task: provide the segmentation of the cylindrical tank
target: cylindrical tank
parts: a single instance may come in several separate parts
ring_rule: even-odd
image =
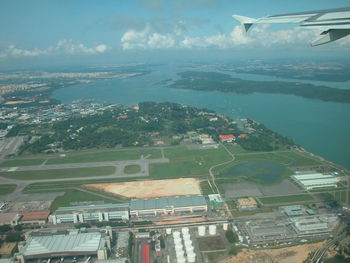
[[[172,231],[171,228],[166,228],[166,234],[169,235],[170,235]]]
[[[216,225],[209,225],[209,235],[216,235]]]
[[[192,246],[192,241],[190,240],[186,240],[184,241],[186,248],[188,246]]]
[[[182,243],[175,243],[175,249],[183,249],[183,247]]]
[[[185,227],[183,227],[182,230],[182,234],[189,233],[189,228]]]
[[[180,237],[180,232],[178,231],[174,231],[173,234],[174,237]]]
[[[179,257],[181,258],[177,258],[177,263],[185,263],[186,261],[184,257]]]
[[[186,246],[185,249],[186,247],[186,252],[187,254],[192,253],[194,252],[194,248],[191,244],[191,246]]]
[[[188,262],[193,263],[194,263],[196,258],[196,254],[194,253],[188,253],[187,256]]]
[[[228,223],[224,223],[223,226],[223,230],[227,231],[228,229]]]
[[[180,238],[176,238],[175,240],[174,238],[174,242],[175,246],[181,244],[182,246],[182,240]]]
[[[205,236],[206,231],[206,227],[204,226],[198,226],[198,235],[201,236]]]
[[[190,238],[190,234],[186,233],[188,234],[183,234],[183,239],[185,240],[189,240]]]
[[[176,255],[177,257],[182,256],[184,256],[184,250],[182,249],[176,249],[175,252],[176,250]]]

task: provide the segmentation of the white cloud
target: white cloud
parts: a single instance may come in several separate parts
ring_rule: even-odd
[[[142,31],[130,30],[123,34],[121,41],[122,48],[125,50],[138,49],[167,49],[175,47],[175,39],[171,36],[158,33],[151,33],[149,29],[147,28]]]
[[[193,36],[188,32],[179,30],[175,27],[172,32],[165,34],[161,34],[152,30],[148,27],[141,31],[133,30],[129,30],[125,32],[121,39],[121,45],[124,50],[139,49],[204,49],[208,48],[223,49],[234,49],[265,48],[274,48],[303,47],[307,47],[309,42],[319,36],[321,30],[306,30],[299,27],[295,27],[288,29],[273,31],[269,31],[269,25],[260,25],[253,27],[248,34],[244,32],[241,26],[234,26],[230,32],[203,36]],[[336,44],[342,47],[346,41],[344,40]]]
[[[38,48],[30,49],[23,49],[19,48],[14,45],[10,45],[6,48],[0,52],[0,58],[9,57],[31,57],[43,55],[66,54],[70,55],[83,54],[99,54],[107,52],[110,48],[104,44],[100,44],[94,47],[88,47],[81,43],[70,40],[59,40],[55,46],[52,46],[45,49],[36,49]]]

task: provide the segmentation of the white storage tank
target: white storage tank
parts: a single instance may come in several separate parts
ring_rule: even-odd
[[[192,246],[192,241],[190,240],[185,240],[184,243],[185,243],[185,247],[190,246]]]
[[[185,240],[189,240],[190,238],[190,234],[187,233],[183,235],[183,239]]]
[[[209,235],[216,235],[216,225],[209,225]]]
[[[171,228],[166,228],[166,234],[169,235],[170,235],[172,231]]]
[[[176,250],[176,254],[177,258],[182,256],[183,258],[184,256],[184,250],[180,249],[182,250]]]
[[[185,263],[186,261],[184,256],[180,256],[178,257],[177,258],[177,262],[180,263]]]
[[[175,246],[178,245],[182,245],[182,240],[178,238],[177,238],[175,239],[174,240]]]
[[[198,235],[201,236],[205,236],[206,232],[206,226],[198,226]]]
[[[174,237],[180,237],[180,232],[178,231],[174,231],[173,234]]]
[[[195,262],[196,258],[196,254],[194,253],[188,253],[187,256],[188,262],[193,263]]]
[[[191,244],[190,246],[185,246],[186,250],[186,252],[187,254],[192,252],[193,254],[194,250],[194,248]]]
[[[224,223],[223,226],[223,230],[226,231],[228,230],[228,223]]]
[[[184,227],[183,229],[182,227],[182,234],[189,233],[189,228],[188,227]]]

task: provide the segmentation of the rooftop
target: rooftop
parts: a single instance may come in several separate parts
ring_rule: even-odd
[[[50,211],[46,210],[45,211],[41,211],[25,212],[21,212],[22,217],[21,221],[25,221],[40,220],[46,220],[48,217],[50,213]]]
[[[97,210],[106,210],[110,209],[119,210],[125,210],[129,208],[129,204],[127,203],[123,203],[119,204],[111,204],[93,205],[77,206],[65,207],[61,207],[57,209],[55,213],[59,213],[75,211]]]
[[[37,235],[31,234],[26,242],[25,246],[21,249],[20,253],[26,256],[45,254],[50,253],[73,252],[93,252],[98,250],[104,247],[104,237],[102,233],[98,232],[90,232],[82,233],[78,231],[74,231],[56,234],[48,233]]]
[[[205,199],[204,196],[199,195],[197,196],[187,196],[165,197],[160,198],[140,199],[135,199],[131,200],[130,206],[130,210],[142,210],[159,209],[174,208],[178,207],[199,206],[206,206],[207,204]]]

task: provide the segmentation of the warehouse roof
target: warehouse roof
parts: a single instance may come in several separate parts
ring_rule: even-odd
[[[104,247],[104,239],[103,235],[99,232],[89,232],[83,233],[76,231],[61,234],[30,235],[24,248],[19,252],[25,256],[45,254],[49,253],[72,252],[91,252],[96,251]]]
[[[61,207],[56,210],[56,214],[58,212],[68,212],[75,211],[94,210],[103,210],[114,209],[119,210],[117,209],[125,210],[129,208],[129,204],[127,203],[123,203],[119,204],[111,204],[93,205],[77,206],[65,207]]]
[[[48,216],[49,216],[50,212],[49,210],[46,210],[42,211],[37,211],[25,212],[21,212],[22,217],[21,220],[21,221],[25,221],[42,220],[47,220]]]
[[[163,197],[159,198],[141,199],[135,199],[131,200],[130,206],[130,210],[144,210],[159,209],[163,209],[175,207],[179,207],[200,206],[206,206],[207,204],[205,199],[204,196],[177,196],[173,197]]]

